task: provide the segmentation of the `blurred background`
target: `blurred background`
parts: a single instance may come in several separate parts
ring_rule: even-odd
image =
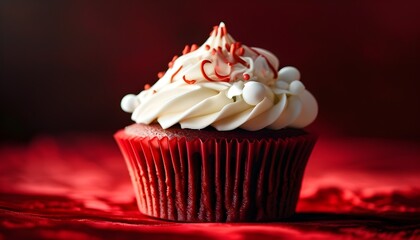
[[[187,1],[8,1],[2,0],[0,4],[1,17],[0,110],[0,140],[24,140],[40,134],[58,134],[72,132],[113,132],[131,123],[130,115],[120,110],[120,100],[126,94],[139,92],[146,83],[154,83],[157,79],[157,72],[165,70],[173,55],[180,54],[186,44],[203,44],[214,25],[224,20],[231,36],[247,45],[265,48],[277,55],[282,66],[295,65],[302,73],[302,80],[306,86],[318,99],[320,107],[319,117],[309,128],[324,134],[352,136],[395,138],[420,138],[420,32],[419,1],[313,1],[274,2],[261,0],[251,3],[240,1],[213,1],[209,2]]]

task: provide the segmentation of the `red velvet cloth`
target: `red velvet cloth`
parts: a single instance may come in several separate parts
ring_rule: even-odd
[[[309,161],[305,175],[296,215],[287,221],[282,222],[225,224],[217,223],[198,224],[168,222],[154,219],[141,215],[137,209],[132,188],[124,161],[116,145],[110,136],[85,135],[56,137],[44,136],[36,138],[28,144],[1,144],[0,149],[0,239],[100,239],[109,238],[128,239],[132,238],[145,239],[268,239],[276,238],[299,239],[335,239],[339,238],[354,239],[395,239],[420,238],[420,160],[419,141],[328,137],[320,138]]]

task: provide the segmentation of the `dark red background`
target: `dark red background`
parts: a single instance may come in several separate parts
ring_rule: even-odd
[[[419,214],[420,210],[419,162],[420,118],[420,32],[419,1],[306,1],[280,2],[259,0],[251,3],[235,1],[58,1],[5,0],[0,2],[0,239],[27,239],[31,238],[62,239],[146,238],[151,239],[220,239],[301,238],[336,239],[406,239],[420,236]],[[164,70],[172,55],[181,53],[185,44],[203,43],[214,25],[223,20],[234,38],[248,45],[267,48],[278,56],[282,66],[293,65],[302,70],[302,80],[319,101],[320,110],[318,119],[309,128],[320,135],[306,170],[296,216],[286,222],[243,224],[184,224],[161,221],[142,215],[138,212],[124,160],[112,138],[112,133],[130,123],[130,116],[119,108],[120,99],[127,93],[138,93],[144,85],[157,80],[156,73]],[[18,143],[11,140],[31,140]]]
[[[16,138],[21,139],[41,133],[55,133],[73,131],[113,131],[131,123],[129,115],[121,111],[119,105],[120,100],[125,94],[139,92],[145,83],[152,83],[157,80],[156,73],[166,69],[167,62],[175,55],[181,52],[185,44],[203,44],[213,26],[223,20],[235,39],[248,45],[262,47],[270,50],[278,56],[282,65],[294,65],[301,70],[305,84],[319,100],[320,112],[316,123],[310,128],[327,133],[346,135],[384,137],[420,137],[420,124],[419,103],[420,75],[418,67],[420,60],[420,21],[418,11],[420,4],[416,1],[323,1],[310,2],[300,1],[275,3],[271,1],[255,1],[251,3],[240,1],[214,1],[201,3],[190,1],[97,1],[2,1],[0,5],[2,20],[0,107],[0,127],[2,139]]]

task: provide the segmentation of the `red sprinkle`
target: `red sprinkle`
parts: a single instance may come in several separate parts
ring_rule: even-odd
[[[217,32],[218,26],[214,26],[212,32],[211,31],[210,36],[215,35],[217,35]]]
[[[240,47],[239,50],[239,55],[242,56],[243,56],[244,52],[244,48],[242,47]]]
[[[236,54],[237,48],[238,50],[238,47],[240,52],[241,44],[240,42],[236,42],[231,44],[230,53],[235,60],[240,63],[249,68],[248,64],[241,58]]]
[[[158,78],[162,78],[163,77],[165,72],[160,72],[157,74]]]
[[[236,47],[236,45],[232,43],[230,49],[230,53],[232,56],[235,55]]]
[[[243,74],[244,81],[245,80],[249,80],[250,78],[249,74]]]
[[[171,68],[173,67],[174,62],[178,57],[178,55],[174,55],[174,56],[170,62],[168,63],[168,67]]]
[[[174,78],[176,74],[178,74],[181,69],[183,66],[181,65],[178,69],[171,77],[170,82],[172,83],[173,82],[173,78]]]
[[[230,45],[230,53],[236,61],[248,68],[249,68],[248,62],[247,64],[241,57],[240,58],[236,52],[237,48],[241,48],[242,44],[239,42],[235,42]]]
[[[226,32],[226,28],[225,27],[221,27],[221,37],[225,36],[227,31]]]
[[[206,51],[207,50],[211,49],[210,48],[210,47],[207,43],[205,46]]]
[[[184,74],[183,79],[187,84],[192,84],[196,83],[196,80],[188,80],[184,77],[186,76]]]
[[[191,52],[196,50],[197,48],[198,50],[198,45],[196,44],[192,44],[190,51]]]
[[[144,86],[144,90],[146,90],[150,89],[151,85],[149,84],[145,84]]]
[[[182,54],[184,55],[190,52],[190,46],[189,45],[185,45],[184,50],[183,48]]]

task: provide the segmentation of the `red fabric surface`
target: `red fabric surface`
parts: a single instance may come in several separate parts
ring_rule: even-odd
[[[394,239],[420,238],[420,185],[419,162],[420,151],[418,141],[350,138],[320,138],[309,161],[306,171],[296,215],[285,222],[222,224],[218,223],[192,224],[169,222],[153,219],[142,215],[138,212],[128,173],[120,152],[110,136],[85,135],[56,137],[46,136],[39,137],[27,144],[1,144],[0,149],[0,239],[27,239],[31,238],[52,239],[100,239],[109,238],[128,239],[132,238],[147,239],[268,239],[272,238],[303,239],[367,239],[371,238]]]

